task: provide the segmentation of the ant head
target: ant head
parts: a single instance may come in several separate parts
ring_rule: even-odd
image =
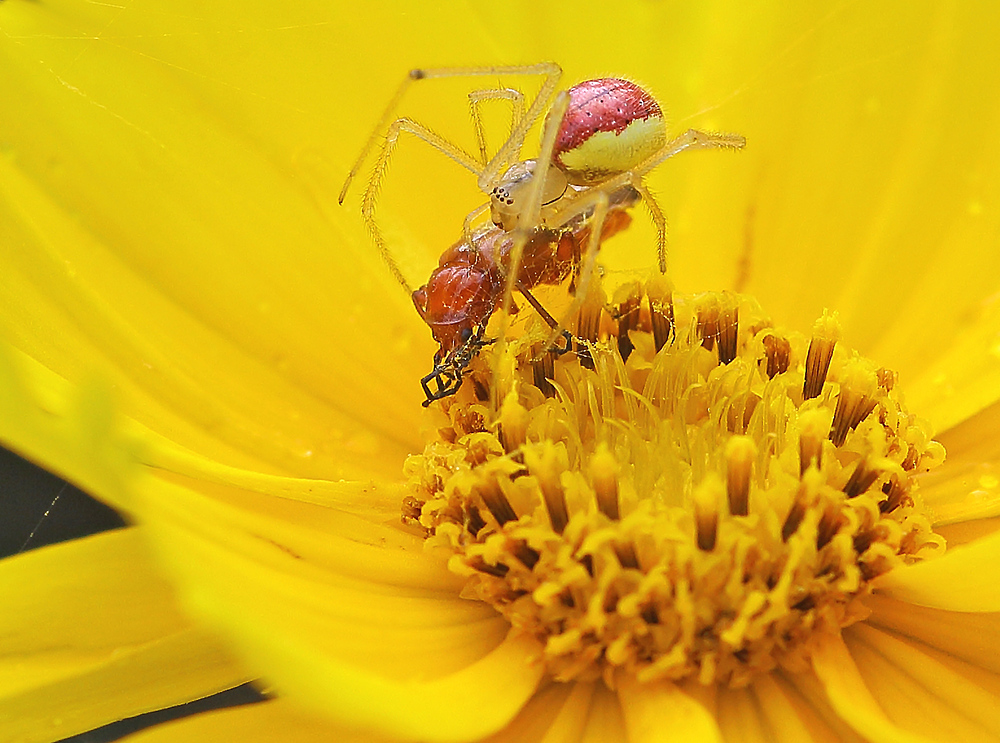
[[[529,160],[516,163],[507,170],[491,193],[491,217],[494,224],[509,232],[516,228],[521,214],[524,210],[526,201],[535,167],[535,161]],[[556,201],[564,195],[568,187],[568,182],[563,172],[553,165],[549,167],[543,186],[542,205],[546,206]]]

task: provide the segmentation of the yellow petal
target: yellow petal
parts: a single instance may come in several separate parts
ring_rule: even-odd
[[[854,732],[848,729],[834,729],[827,725],[800,694],[793,685],[788,684],[777,674],[767,674],[753,681],[753,691],[757,698],[760,711],[766,721],[767,728],[773,740],[779,743],[797,743],[801,741],[812,741],[816,743],[844,743],[848,740],[860,740]]]
[[[768,743],[774,739],[774,735],[766,726],[755,697],[750,689],[719,689],[718,725],[722,733],[721,740],[740,740],[749,743]]]
[[[497,734],[489,737],[482,743],[579,743],[585,727],[595,688],[594,683],[551,683],[537,692],[513,721]]]
[[[663,741],[721,742],[724,738],[712,715],[699,703],[669,682],[658,682],[641,684],[623,675],[620,682],[619,695],[629,741],[633,743]]]
[[[832,634],[819,639],[813,651],[812,662],[814,670],[821,682],[834,709],[858,733],[876,743],[916,743],[933,739],[901,729],[892,723],[866,686],[850,653],[840,636]]]
[[[895,569],[878,578],[874,583],[875,590],[889,597],[923,606],[966,612],[1000,612],[1000,585],[995,577],[995,567],[1000,559],[1000,534],[994,534],[975,542],[955,547],[939,558]]]
[[[937,437],[947,450],[947,458],[942,466],[922,476],[920,481],[921,491],[926,502],[933,511],[936,525],[957,523],[1000,516],[1000,439],[995,435],[1000,426],[1000,404],[994,404]]]
[[[345,724],[404,738],[434,741],[471,741],[497,731],[515,717],[534,692],[542,676],[542,667],[529,659],[539,649],[533,641],[523,637],[509,639],[482,660],[452,675],[424,682],[399,683],[349,666],[320,662],[310,650],[281,639],[268,648],[273,655],[281,657],[281,670],[292,671],[287,677],[279,671],[274,676],[277,685],[295,696],[296,700]],[[276,658],[260,658],[276,668]]]
[[[124,506],[128,484],[136,470],[134,459],[137,446],[117,430],[113,412],[112,393],[105,385],[92,379],[75,389],[33,360],[13,352],[0,341],[0,437],[8,447],[32,459],[87,491],[96,494],[119,508]]]
[[[939,730],[938,736],[957,740],[979,740],[989,736],[1000,739],[1000,706],[997,702],[1000,689],[1000,675],[987,674],[952,659],[946,662],[914,643],[904,641],[886,632],[861,624],[850,628],[845,634],[845,640],[867,684],[894,722],[911,730]]]
[[[191,319],[190,313],[169,300],[143,276],[112,255],[7,160],[0,158],[0,221],[8,227],[11,247],[4,270],[6,311],[0,312],[0,330],[14,345],[66,378],[75,379],[98,372],[115,382],[123,411],[175,444],[223,462],[332,477],[381,471],[386,461],[400,461],[406,445],[395,432],[418,430],[414,421],[396,421],[394,430],[385,428],[398,416],[385,408],[390,399],[363,389],[376,380],[373,374],[365,384],[352,378],[361,368],[340,356],[325,367],[314,361],[312,382],[296,379],[283,359],[295,349],[272,350],[266,363],[258,357],[261,352]],[[331,403],[328,391],[344,388],[357,392]],[[343,408],[363,398],[374,403],[363,412]],[[61,339],[58,349],[49,348],[55,338]],[[336,346],[352,342],[345,337]]]
[[[774,678],[793,702],[800,702],[803,706],[795,705],[803,714],[804,719],[812,719],[821,729],[826,728],[834,731],[834,740],[855,743],[862,741],[870,743],[870,739],[856,732],[847,720],[841,717],[831,704],[825,688],[819,678],[811,671],[794,673],[787,672],[775,674]]]
[[[269,537],[266,519],[233,523],[232,507],[216,507],[219,518],[203,518],[205,506],[192,506],[196,498],[178,485],[154,478],[143,490],[148,503],[137,510],[148,517],[157,550],[178,580],[185,603],[198,614],[226,630],[244,656],[280,690],[332,717],[395,734],[438,740],[470,739],[493,732],[507,723],[534,692],[543,668],[529,660],[536,644],[524,638],[503,640],[507,624],[487,605],[460,599],[454,591],[432,590],[432,582],[397,585],[373,581],[371,571],[365,579],[319,567]],[[473,698],[484,688],[494,689],[488,714],[455,715],[455,709],[474,708]],[[377,566],[397,554],[385,544],[382,555],[371,553]]]
[[[947,611],[919,606],[875,594],[865,601],[873,611],[867,622],[875,626],[885,628],[921,641],[934,648],[942,650],[975,666],[984,668],[1000,674],[1000,613],[968,613]]]
[[[594,692],[586,722],[586,726],[580,739],[580,743],[604,743],[608,741],[626,741],[626,724],[623,718],[623,711],[619,701],[619,696],[610,690],[603,684],[599,684]]]
[[[218,638],[192,626],[176,609],[172,589],[154,572],[139,529],[124,529],[34,551],[0,561],[0,592],[5,598],[0,620],[0,739],[31,742],[57,740],[120,719],[199,698],[247,681],[247,672],[234,660]]]

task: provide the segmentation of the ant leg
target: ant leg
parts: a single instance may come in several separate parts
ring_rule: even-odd
[[[599,251],[604,227],[609,207],[609,200],[607,194],[602,190],[591,191],[587,200],[592,202],[593,214],[588,228],[590,232],[587,242],[587,246],[581,261],[582,267],[578,277],[575,295],[562,323],[553,328],[553,332],[545,343],[546,350],[554,344],[565,324],[579,312],[585,301],[596,263],[597,255]]]
[[[663,145],[665,146],[638,166],[632,172],[642,177],[667,159],[685,150],[714,148],[740,150],[746,146],[746,139],[741,135],[726,133],[711,133],[690,129]]]
[[[554,332],[540,351],[542,356],[551,349],[558,355],[562,355],[572,350],[574,338],[568,330],[562,329],[558,322],[530,292],[523,282],[518,281],[518,290]],[[564,347],[557,346],[555,342],[560,337],[566,342]]]
[[[381,150],[375,164],[371,178],[362,197],[362,217],[366,224],[380,254],[393,275],[406,291],[413,293],[409,285],[391,254],[374,217],[378,193],[388,167],[389,160],[401,132],[405,131],[418,137],[473,172],[478,173],[478,164],[473,157],[423,125],[409,119],[402,118],[394,121],[389,127]],[[350,181],[347,182],[341,195],[343,196]]]
[[[511,134],[517,124],[524,117],[524,94],[517,90],[509,88],[500,88],[496,89],[474,90],[469,93],[470,108],[482,164],[485,168],[489,161],[488,152],[480,107],[484,101],[505,100],[511,102]]]

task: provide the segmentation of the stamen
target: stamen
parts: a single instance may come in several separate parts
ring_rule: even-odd
[[[642,299],[642,294],[638,284],[631,284],[624,287],[615,295],[621,298],[616,303],[615,315],[617,319],[617,341],[620,354],[623,361],[628,359],[634,349],[634,346],[629,336],[629,331],[638,329],[640,320],[640,306]]]
[[[595,276],[590,282],[584,301],[577,319],[577,336],[582,339],[593,343],[597,341],[599,337],[601,322],[607,300],[606,296],[601,286],[599,279]]]
[[[590,474],[599,510],[612,520],[616,521],[620,519],[618,484],[618,463],[606,445],[601,443],[590,460]]]
[[[484,503],[496,520],[501,526],[510,521],[516,520],[517,516],[496,479],[491,479],[480,485],[476,491]]]
[[[531,363],[533,375],[534,386],[540,390],[545,397],[551,397],[555,392],[554,388],[551,381],[554,376],[554,362],[555,358],[554,354],[551,350],[543,351],[543,344],[536,344],[533,349],[533,359]]]
[[[839,508],[832,506],[828,506],[824,511],[817,527],[817,533],[816,546],[817,550],[821,550],[836,534],[844,524],[844,519]]]
[[[568,458],[564,445],[528,449],[525,453],[525,463],[538,480],[553,531],[558,534],[563,533],[569,520],[568,510],[564,491],[560,479],[560,474],[568,469]]]
[[[693,495],[697,546],[704,551],[712,551],[716,546],[719,510],[718,505],[722,495],[723,488],[721,480],[715,474],[709,474],[695,490]]]
[[[796,493],[791,507],[783,523],[781,536],[783,541],[787,542],[790,538],[799,528],[807,511],[816,501],[819,487],[821,483],[821,475],[817,469],[809,469],[801,479],[801,483]]]
[[[501,407],[498,435],[503,446],[504,451],[509,454],[518,450],[524,443],[526,439],[527,429],[529,419],[527,410],[520,404],[515,395],[509,394]]]
[[[825,312],[814,326],[812,338],[807,355],[803,391],[803,398],[807,400],[817,397],[822,390],[826,379],[836,343],[840,336],[840,330],[836,312],[831,314]]]
[[[799,417],[800,433],[799,447],[800,469],[800,475],[804,474],[809,467],[821,468],[823,443],[830,426],[828,411],[821,409],[804,411]]]
[[[876,385],[876,377],[860,363],[856,362],[849,366],[841,383],[829,438],[838,448],[845,443],[848,432],[855,429],[860,422],[872,412],[876,404],[873,397]]]
[[[713,350],[720,333],[720,310],[718,298],[714,294],[704,298],[698,309],[696,327],[702,346],[709,351]]]
[[[769,379],[773,379],[778,374],[786,372],[788,368],[790,359],[791,345],[789,341],[785,338],[770,333],[764,336],[762,340],[766,356],[766,372]]]
[[[661,275],[647,282],[646,288],[650,311],[652,329],[656,351],[660,351],[669,342],[674,333],[674,308],[672,296],[672,285]]]
[[[738,326],[738,305],[730,301],[721,308],[719,318],[719,357],[720,363],[727,365],[735,359],[737,354]]]
[[[843,491],[848,498],[855,498],[868,490],[878,478],[882,471],[870,463],[868,459],[860,459],[843,487]]]
[[[883,486],[882,490],[886,495],[886,499],[879,503],[880,512],[885,513],[891,512],[902,505],[907,494],[907,490],[901,483],[901,479],[896,476],[892,476],[887,483]]]
[[[746,436],[733,436],[726,445],[727,478],[726,485],[730,514],[736,516],[745,516],[749,514],[749,492],[753,461],[756,455],[756,448],[752,440]]]

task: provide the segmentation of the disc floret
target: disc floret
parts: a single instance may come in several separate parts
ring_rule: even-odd
[[[516,629],[538,637],[549,674],[560,680],[613,677],[624,670],[641,680],[697,678],[701,682],[741,686],[774,667],[804,668],[812,638],[863,619],[871,580],[892,568],[940,553],[945,542],[932,531],[921,506],[916,475],[942,462],[944,453],[922,422],[906,411],[893,374],[841,345],[836,316],[824,314],[809,336],[777,330],[753,301],[730,293],[677,296],[660,280],[625,288],[610,305],[602,298],[587,299],[578,322],[577,335],[596,341],[584,353],[537,357],[538,336],[530,333],[482,356],[460,393],[442,406],[441,439],[406,464],[412,489],[404,517],[424,530],[430,547],[447,553],[451,569],[468,577],[466,594],[492,604]]]

